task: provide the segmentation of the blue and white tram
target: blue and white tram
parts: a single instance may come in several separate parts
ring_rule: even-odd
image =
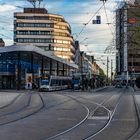
[[[40,91],[49,91],[62,90],[66,89],[71,88],[71,85],[72,77],[58,76],[50,76],[50,78],[41,80],[40,89]]]

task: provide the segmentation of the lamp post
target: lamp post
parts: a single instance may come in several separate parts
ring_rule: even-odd
[[[109,59],[107,55],[107,76],[106,83],[108,86],[108,67]]]
[[[112,65],[113,61],[111,58],[111,86],[112,84],[112,78],[113,74],[112,70],[113,68],[113,63]]]
[[[84,90],[83,79],[83,53],[85,52],[80,52],[80,56],[81,60],[80,59],[81,63],[81,78],[82,90]]]

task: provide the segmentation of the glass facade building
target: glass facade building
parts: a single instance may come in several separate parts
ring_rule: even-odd
[[[41,49],[37,47],[31,46],[21,46],[23,47],[15,46],[7,46],[9,47],[0,48],[0,88],[3,89],[24,89],[27,83],[29,80],[32,84],[33,83],[39,87],[39,83],[41,79],[51,75],[64,76],[70,76],[73,69],[78,69],[77,65],[74,64],[66,61],[56,56],[51,52],[46,52]]]

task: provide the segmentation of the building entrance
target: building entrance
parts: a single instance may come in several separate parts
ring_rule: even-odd
[[[13,83],[15,83],[15,79],[14,76],[9,75],[11,76],[7,75],[9,76],[5,75],[7,76],[4,75],[2,75],[4,76],[0,76],[0,88],[3,89],[14,89],[15,88],[15,84]]]

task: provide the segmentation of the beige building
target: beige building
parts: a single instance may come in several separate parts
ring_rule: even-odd
[[[0,47],[4,47],[5,45],[5,43],[1,37],[0,39]]]
[[[75,61],[74,60],[74,54],[75,50],[74,46],[74,42],[73,38],[71,34],[71,28],[70,26],[61,15],[51,14],[44,8],[24,8],[24,11],[22,12],[14,13],[14,19],[15,17],[14,24],[14,43],[17,45],[34,45],[39,47],[47,51],[54,51],[54,52],[57,56],[65,59],[71,62]]]

